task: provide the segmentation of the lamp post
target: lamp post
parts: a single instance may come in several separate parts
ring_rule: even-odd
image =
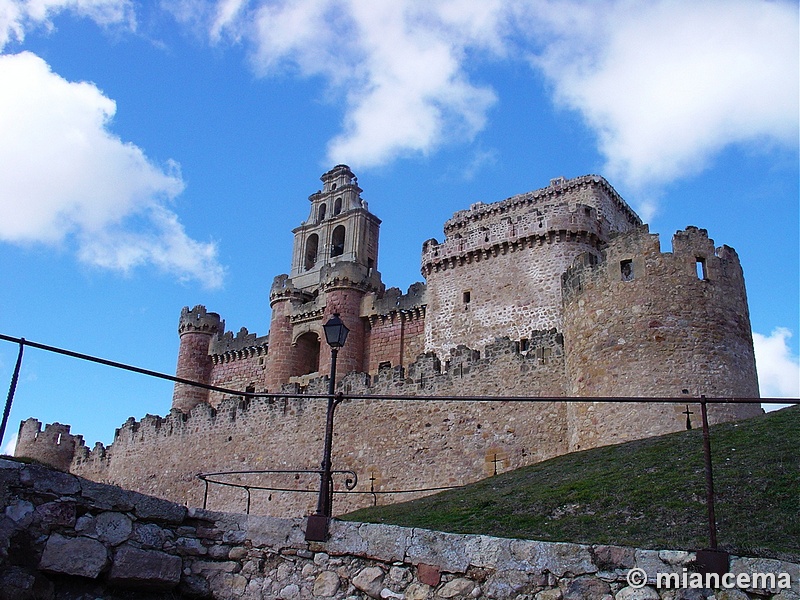
[[[332,499],[331,462],[334,411],[341,399],[335,397],[335,388],[336,366],[338,350],[345,345],[349,330],[341,320],[338,312],[334,314],[323,326],[326,341],[331,348],[331,365],[329,383],[323,458],[321,465],[321,479],[316,512],[308,517],[306,532],[306,540],[323,542],[327,540],[329,521],[332,515]]]

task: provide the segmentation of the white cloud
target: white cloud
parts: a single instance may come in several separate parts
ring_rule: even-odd
[[[223,33],[236,40],[247,39],[251,45],[254,68],[261,75],[295,72],[307,77],[320,76],[327,82],[327,91],[344,100],[346,107],[341,133],[329,141],[328,160],[362,167],[383,164],[405,154],[426,154],[449,142],[469,140],[485,126],[488,111],[496,102],[496,94],[487,86],[470,82],[466,69],[466,51],[477,48],[499,54],[503,49],[498,32],[505,14],[499,0],[476,3],[470,0],[451,0],[436,2],[373,2],[365,0],[311,0],[248,4],[242,0],[224,0],[219,2],[207,30],[212,41],[218,41]]]
[[[796,3],[783,1],[741,0],[652,1],[620,0],[449,0],[374,2],[370,0],[219,0],[211,12],[205,2],[196,4],[195,18],[206,19],[207,33],[214,42],[224,37],[250,43],[255,68],[261,75],[289,72],[321,77],[346,102],[342,130],[329,143],[329,159],[363,166],[386,163],[408,153],[429,153],[446,143],[468,141],[484,128],[498,96],[488,84],[471,81],[470,58],[501,60],[527,59],[549,79],[556,102],[579,112],[598,137],[598,149],[605,158],[607,174],[635,187],[654,187],[702,170],[722,148],[735,143],[776,143],[795,148],[798,130],[798,24]]]
[[[800,359],[792,353],[787,341],[792,335],[791,331],[782,327],[774,329],[768,337],[754,332],[753,337],[761,397],[777,397],[796,398],[800,397]]]
[[[156,166],[133,144],[124,142],[110,132],[108,126],[116,111],[115,103],[92,84],[69,82],[53,73],[45,62],[35,54],[0,55],[0,184],[0,207],[4,213],[0,225],[0,240],[13,243],[77,244],[78,256],[88,264],[125,271],[146,263],[184,279],[197,279],[212,288],[221,285],[222,269],[217,262],[215,244],[197,242],[189,238],[166,203],[185,188],[177,165]]]
[[[14,453],[18,437],[17,432],[10,437],[8,441],[2,449],[0,453],[9,456],[14,456]]]
[[[723,147],[734,143],[772,141],[796,148],[798,129],[798,81],[800,77],[797,7],[794,3],[753,0],[713,0],[678,2],[664,0],[656,2],[621,1],[596,3],[551,4],[542,14],[548,22],[547,29],[556,37],[532,63],[544,71],[554,87],[557,102],[581,112],[589,126],[596,131],[608,174],[638,188],[665,183],[702,170]],[[565,20],[564,13],[575,16]]]
[[[90,19],[103,26],[115,24],[123,24],[131,29],[135,28],[135,17],[132,2],[128,0],[0,0],[0,50],[13,40],[20,41],[24,39],[26,30],[36,27],[53,28],[52,18],[59,13],[68,11],[78,16]]]

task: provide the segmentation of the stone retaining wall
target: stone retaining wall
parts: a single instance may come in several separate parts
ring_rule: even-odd
[[[314,598],[349,599],[376,598],[406,600],[473,598],[544,600],[690,600],[714,598],[718,600],[798,600],[800,565],[768,559],[732,558],[732,573],[770,572],[791,574],[793,590],[723,590],[674,590],[658,592],[652,585],[637,590],[626,585],[627,570],[638,566],[654,579],[656,572],[682,572],[695,559],[693,553],[492,538],[484,536],[450,534],[384,525],[332,522],[330,540],[323,544],[304,541],[304,521],[197,510],[35,465],[0,459],[0,599],[82,600],[94,597],[115,600],[195,598],[222,599],[295,599]]]

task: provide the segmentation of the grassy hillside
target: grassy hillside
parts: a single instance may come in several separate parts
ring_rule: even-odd
[[[575,453],[486,479],[471,485],[406,503],[363,509],[342,517],[347,520],[393,524],[446,531],[528,539],[626,545],[647,548],[692,549],[708,547],[702,431],[696,430]],[[800,560],[800,407],[796,406],[749,420],[711,427],[711,437],[719,546],[735,554]]]

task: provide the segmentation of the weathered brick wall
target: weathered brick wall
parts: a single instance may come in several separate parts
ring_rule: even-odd
[[[716,250],[706,231],[691,227],[675,235],[672,253],[661,253],[658,235],[651,235],[646,227],[615,238],[604,252],[599,264],[586,264],[581,260],[564,275],[564,333],[569,396],[611,396],[678,397],[686,390],[687,398],[708,397],[758,397],[757,377],[743,275],[736,253],[727,246]],[[655,407],[650,405],[585,405],[576,405],[570,413],[573,449],[595,446],[601,441],[616,442],[673,431],[683,408],[679,405]],[[712,423],[761,414],[760,405],[728,405],[714,405],[710,411]]]
[[[708,597],[712,590],[656,590],[656,573],[681,573],[694,567],[694,552],[504,539],[485,536],[461,535],[384,525],[332,522],[330,539],[324,543],[304,541],[304,519],[288,520],[194,509],[32,465],[0,460],[0,598],[51,600],[58,598],[98,598],[136,600],[170,600],[181,598],[224,600],[299,599],[303,598],[427,600],[445,598],[488,598],[494,600],[581,600],[589,598],[671,600]],[[780,560],[732,557],[729,566],[731,574],[762,572],[775,574],[776,589],[716,590],[718,600],[795,600],[800,565]],[[625,578],[632,567],[644,570],[649,584],[640,589],[629,587]]]
[[[209,384],[235,390],[245,391],[249,388],[257,392],[263,392],[267,390],[266,377],[266,353],[262,354],[254,354],[250,356],[234,357],[217,355],[213,357],[214,363],[209,380]],[[223,393],[214,391],[209,391],[209,403],[213,406],[217,406],[225,397]]]
[[[266,372],[266,360],[269,340],[269,336],[260,337],[253,333],[249,333],[246,328],[242,328],[235,336],[231,331],[212,337],[209,352],[213,366],[208,381],[211,385],[244,391],[248,390],[262,392],[267,391]],[[224,397],[221,392],[209,391],[209,403],[213,406],[218,405]]]
[[[346,344],[338,350],[337,367],[339,373],[347,373],[353,371],[364,371],[365,342],[367,325],[361,317],[361,305],[364,292],[350,285],[346,282],[332,284],[325,292],[325,299],[326,303],[322,323],[326,323],[334,314],[339,314],[342,321],[349,330]],[[320,351],[319,372],[324,373],[330,373],[331,352],[322,335],[324,348]]]
[[[266,360],[266,380],[268,392],[276,392],[297,370],[295,352],[292,345],[293,339],[293,329],[290,319],[292,308],[292,290],[287,284],[287,276],[283,275],[275,278],[270,295],[271,318],[269,338],[273,351],[268,353]]]

